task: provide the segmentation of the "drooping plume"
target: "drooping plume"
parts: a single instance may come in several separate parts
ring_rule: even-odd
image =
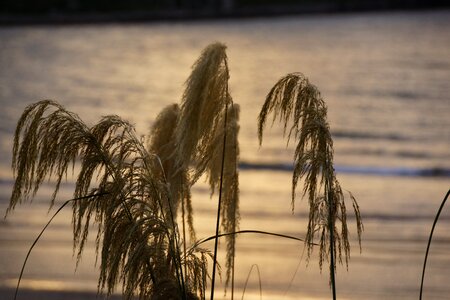
[[[218,128],[220,117],[223,113],[227,104],[231,102],[231,98],[228,92],[228,84],[229,74],[227,61],[227,57],[225,52],[226,46],[220,43],[215,43],[206,47],[199,58],[193,66],[192,72],[185,84],[186,88],[183,94],[179,121],[176,135],[178,164],[185,167],[194,166],[192,172],[192,181],[194,182],[204,173],[204,169],[195,166],[198,161],[210,156],[208,150],[213,142],[217,131],[222,129]]]
[[[189,169],[191,184],[195,183],[203,174],[207,174],[211,189],[211,195],[220,190],[220,185],[222,182],[222,194],[218,196],[220,200],[220,217],[223,231],[227,233],[234,232],[238,228],[239,221],[238,174],[237,170],[239,150],[237,140],[239,107],[232,102],[228,87],[229,73],[225,45],[217,42],[206,47],[194,65],[192,73],[186,82],[186,89],[183,95],[176,137],[177,149],[176,154],[177,164],[180,169],[185,168]],[[235,235],[230,235],[227,239],[227,285],[230,279],[235,252]]]
[[[240,218],[239,209],[239,175],[238,171],[239,155],[238,133],[239,131],[239,105],[233,104],[228,110],[226,115],[224,114],[219,122],[221,130],[217,132],[215,140],[210,151],[212,155],[206,166],[211,191],[211,195],[220,189],[220,181],[222,175],[222,194],[221,225],[223,232],[230,233],[238,231]],[[234,266],[236,235],[233,234],[226,237],[227,241],[226,275],[226,287],[231,279],[231,272]],[[224,140],[224,134],[226,134],[225,143],[225,148],[222,144]],[[222,154],[225,149],[225,155]],[[222,168],[222,159],[223,161],[223,169]]]
[[[343,193],[336,176],[333,164],[333,143],[327,119],[327,108],[317,88],[309,82],[307,78],[301,73],[291,73],[279,80],[268,94],[258,118],[258,131],[260,144],[262,144],[263,132],[269,114],[273,114],[273,123],[278,119],[284,124],[284,133],[287,137],[289,142],[291,138],[297,141],[294,157],[294,170],[292,180],[292,210],[294,206],[298,181],[304,179],[303,195],[307,196],[309,204],[309,221],[305,241],[309,258],[313,250],[313,242],[319,240],[319,264],[321,269],[324,260],[330,260],[330,234],[333,234],[333,255],[343,262],[342,253],[347,265],[350,254],[350,249],[346,216],[346,208]],[[353,196],[351,196],[356,217],[358,239],[361,241],[362,225],[358,206]]]
[[[111,294],[120,281],[123,287],[123,298],[130,299],[137,295],[140,299],[150,299],[160,282],[170,281],[180,296],[192,291],[182,292],[185,288],[181,274],[181,259],[176,242],[177,232],[162,215],[162,201],[168,198],[167,183],[160,180],[160,174],[153,173],[159,163],[146,149],[130,124],[116,116],[108,116],[101,119],[96,125],[89,127],[80,120],[78,116],[66,110],[56,102],[47,100],[33,104],[26,108],[19,121],[15,135],[13,154],[13,166],[16,178],[10,203],[9,210],[24,199],[32,197],[46,178],[56,179],[54,193],[50,203],[52,205],[61,183],[71,165],[80,164],[75,186],[73,205],[73,223],[74,249],[77,253],[78,262],[81,257],[92,222],[98,225],[96,248],[100,263],[99,290]]]
[[[151,129],[148,145],[149,151],[157,156],[161,163],[154,172],[158,174],[162,179],[168,183],[170,192],[168,201],[162,201],[166,216],[172,216],[176,221],[180,203],[187,209],[187,221],[191,240],[195,241],[195,231],[193,225],[193,215],[191,199],[190,184],[187,167],[182,166],[177,168],[175,155],[177,154],[176,149],[176,135],[180,109],[178,104],[172,104],[163,109],[156,119]]]

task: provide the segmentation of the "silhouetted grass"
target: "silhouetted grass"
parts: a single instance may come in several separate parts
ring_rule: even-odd
[[[68,170],[80,166],[75,185],[74,198],[64,203],[49,221],[30,248],[19,279],[18,289],[29,254],[56,214],[70,202],[72,203],[73,247],[77,254],[77,264],[81,259],[91,223],[97,223],[96,252],[100,262],[98,289],[109,297],[120,282],[124,299],[205,299],[207,286],[211,286],[210,300],[214,299],[218,239],[224,237],[226,241],[226,288],[230,285],[234,297],[234,266],[237,236],[250,233],[303,241],[309,261],[314,246],[319,246],[319,266],[321,270],[324,261],[330,261],[330,281],[335,299],[335,277],[336,262],[348,264],[350,252],[344,195],[335,174],[333,163],[333,145],[327,118],[327,108],[318,90],[301,73],[292,73],[284,77],[272,88],[262,108],[258,122],[260,144],[267,118],[271,113],[283,123],[287,138],[296,142],[292,183],[292,211],[295,203],[298,181],[304,179],[303,195],[307,197],[310,209],[306,240],[281,234],[254,230],[239,230],[239,146],[238,142],[239,122],[239,106],[233,102],[228,88],[229,73],[225,44],[215,43],[205,48],[194,65],[180,103],[168,105],[157,117],[146,141],[137,137],[133,126],[117,116],[106,116],[90,128],[77,116],[54,101],[44,100],[28,106],[19,120],[15,134],[12,165],[15,173],[15,180],[8,213],[20,202],[32,199],[45,179],[56,179],[54,191],[50,199],[50,208],[54,203],[61,182],[67,175]],[[194,229],[191,189],[201,176],[206,176],[212,197],[218,193],[216,227],[214,236],[198,240]],[[350,192],[360,246],[363,227],[357,202]],[[213,252],[200,246],[211,238],[215,240]],[[208,261],[212,261],[212,276],[208,272]],[[181,209],[181,234],[179,227]]]
[[[420,293],[419,298],[420,300],[422,299],[423,287],[425,275],[427,261],[433,235],[435,227],[440,216],[442,210],[450,194],[450,190],[449,189],[441,204],[438,210],[434,220],[433,223],[429,237],[426,250],[423,266],[422,276],[421,278]]]

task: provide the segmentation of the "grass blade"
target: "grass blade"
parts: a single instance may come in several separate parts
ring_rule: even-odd
[[[223,148],[222,157],[221,173],[220,178],[219,196],[217,213],[216,232],[215,236],[216,236],[215,240],[214,251],[213,266],[211,284],[211,300],[215,299],[214,298],[214,294],[215,278],[217,261],[218,241],[220,221],[220,214],[222,198],[223,178],[225,158],[226,141],[227,133],[227,119],[228,107],[228,103],[226,103],[225,111],[224,126]]]
[[[329,246],[330,256],[330,277],[331,285],[333,300],[336,300],[336,295],[335,266],[335,243],[334,238],[335,240],[334,233],[334,208],[332,192],[330,192],[329,195],[329,210],[328,214],[329,238],[330,242]]]
[[[32,250],[39,240],[40,238],[48,227],[59,212],[69,203],[75,201],[103,195],[108,193],[100,193],[98,194],[90,195],[82,197],[72,199],[65,201],[53,215],[44,227],[36,238],[31,246],[28,251],[21,270],[16,288],[14,298],[14,300],[18,299],[17,298],[18,292],[21,280],[22,279],[25,267]]]
[[[246,288],[248,284],[249,279],[254,267],[256,268],[258,275],[259,285],[260,295],[260,299],[262,300],[262,288],[261,277],[259,267],[257,264],[253,264],[251,267],[246,279],[246,282],[245,282],[242,296],[241,300],[243,300],[245,294]]]
[[[427,261],[432,238],[436,224],[440,216],[440,214],[449,196],[450,192],[450,190],[449,190],[446,195],[442,202],[433,222],[432,228],[430,233],[428,242],[425,256],[424,261],[422,274],[420,290],[420,294],[419,299],[421,300],[422,298],[423,286]]]
[[[247,234],[249,233],[253,234],[257,234],[273,236],[283,238],[290,239],[302,242],[304,242],[304,240],[303,239],[292,236],[281,234],[263,231],[257,230],[241,230],[236,232],[226,233],[220,234],[208,237],[198,241],[191,247],[196,247],[204,243],[212,240],[216,238],[217,237],[223,237],[231,235],[243,234]],[[317,246],[319,244],[313,243],[313,245]]]

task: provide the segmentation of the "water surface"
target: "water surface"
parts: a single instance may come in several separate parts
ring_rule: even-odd
[[[354,240],[356,228],[352,227],[353,246],[349,272],[344,267],[338,268],[338,293],[341,299],[411,299],[418,296],[422,263],[428,233],[440,202],[450,186],[450,84],[450,11],[329,15],[244,20],[143,24],[0,28],[0,152],[0,212],[5,213],[11,189],[12,175],[10,169],[12,138],[17,120],[27,105],[41,99],[54,99],[92,125],[104,115],[117,114],[134,123],[139,135],[145,135],[160,110],[169,103],[178,102],[191,66],[206,45],[215,41],[227,43],[231,76],[230,85],[233,100],[241,105],[240,142],[243,167],[241,171],[241,228],[273,231],[302,237],[306,230],[307,202],[297,199],[295,214],[291,214],[290,186],[292,147],[287,147],[280,127],[268,128],[261,149],[256,138],[256,119],[265,96],[278,79],[289,72],[302,72],[320,89],[326,102],[334,140],[336,169],[342,186],[353,192],[359,201],[365,224],[362,254]],[[264,299],[319,299],[329,297],[327,272],[320,274],[315,255],[306,268],[305,258],[301,259],[303,247],[296,242],[256,236],[241,236],[238,242],[237,267],[237,292],[241,293],[248,272],[253,264],[258,264],[261,272]],[[91,242],[76,273],[72,256],[70,213],[68,209],[57,217],[32,254],[22,285],[28,289],[96,291],[95,247]],[[15,285],[26,251],[48,218],[46,200],[51,192],[51,187],[44,187],[32,205],[24,204],[0,224],[0,287],[11,287]],[[447,299],[450,290],[447,283],[450,275],[450,211],[445,209],[433,244],[425,288],[426,298]],[[195,219],[199,237],[213,235],[215,199],[211,200],[205,187],[198,186],[194,197]],[[259,298],[258,281],[253,273],[246,299]],[[72,178],[60,195],[60,201],[70,198]]]

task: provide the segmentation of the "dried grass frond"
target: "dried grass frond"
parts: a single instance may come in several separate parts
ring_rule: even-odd
[[[222,180],[221,226],[224,233],[229,233],[238,231],[240,218],[239,209],[239,174],[238,170],[239,156],[239,146],[238,142],[239,124],[239,117],[240,107],[236,103],[229,107],[226,115],[224,114],[220,117],[219,124],[221,129],[217,132],[208,152],[212,154],[209,160],[204,159],[201,163],[205,164],[206,169],[211,191],[211,196],[220,189],[221,176]],[[234,266],[236,235],[226,235],[227,250],[226,265],[226,280],[225,287],[229,285],[231,277],[231,273]],[[225,142],[225,148],[222,144],[224,141],[224,134],[226,134]],[[222,171],[222,160],[224,159],[223,166]],[[225,150],[225,155],[222,154]]]
[[[191,200],[190,183],[188,171],[186,167],[176,165],[176,138],[177,126],[179,119],[180,110],[178,104],[173,104],[164,108],[157,117],[150,131],[150,138],[147,147],[151,153],[155,154],[160,159],[161,163],[153,172],[157,174],[168,183],[170,192],[170,202],[166,201],[162,202],[167,215],[171,209],[175,221],[177,218],[177,213],[179,209],[180,201],[187,212],[187,222],[191,240],[195,241],[195,232],[193,224],[193,212]]]
[[[268,117],[272,112],[274,123],[277,119],[284,124],[284,134],[287,135],[288,143],[292,137],[297,141],[294,157],[294,169],[292,181],[292,211],[294,207],[296,194],[296,188],[299,180],[304,179],[303,196],[307,196],[310,208],[309,215],[309,220],[305,242],[308,259],[313,251],[313,242],[318,238],[320,247],[319,252],[319,264],[321,269],[324,260],[330,260],[330,228],[333,228],[334,244],[334,257],[338,257],[341,264],[344,260],[347,266],[350,253],[344,196],[337,180],[333,164],[333,143],[327,119],[327,108],[317,88],[309,82],[307,78],[301,73],[291,73],[279,80],[268,94],[258,118],[258,133],[260,144],[262,144],[263,132]],[[363,229],[358,206],[355,199],[351,196],[356,217],[358,239],[360,240]],[[340,229],[336,226],[341,223]]]
[[[45,100],[29,106],[25,109],[17,125],[14,138],[12,167],[15,175],[15,181],[9,206],[7,212],[15,208],[16,204],[20,203],[24,200],[31,200],[46,177],[54,175],[56,179],[56,184],[54,192],[51,198],[51,207],[56,197],[61,182],[67,173],[69,166],[74,164],[81,149],[87,142],[87,138],[85,133],[87,129],[77,116],[64,110],[60,105],[53,101],[49,100]]]
[[[154,172],[160,164],[158,159],[147,151],[130,124],[116,116],[106,116],[97,124],[90,128],[83,123],[76,115],[67,111],[54,101],[47,100],[28,106],[19,121],[16,131],[13,152],[13,166],[16,178],[8,212],[24,199],[30,199],[37,191],[45,178],[56,178],[55,188],[50,204],[52,206],[61,182],[67,173],[68,168],[79,162],[80,167],[75,186],[75,198],[86,198],[73,202],[73,218],[74,248],[80,260],[88,236],[90,223],[94,222],[98,224],[96,244],[100,262],[99,291],[106,290],[108,294],[112,293],[119,282],[123,283],[123,294],[126,299],[131,299],[135,294],[141,299],[149,299],[160,278],[177,277],[178,290],[182,292],[182,280],[176,276],[180,274],[179,265],[181,259],[177,250],[177,228],[168,220],[173,220],[164,209],[163,201],[170,199],[170,191],[165,180],[161,179],[160,173]]]
[[[182,185],[183,181],[181,177],[183,172],[177,170],[176,166],[174,164],[173,153],[176,146],[175,139],[175,131],[178,120],[179,112],[179,108],[178,104],[173,104],[164,108],[157,117],[150,131],[150,138],[147,145],[149,152],[153,153],[161,160],[161,167],[153,171],[158,172],[160,177],[170,182],[170,186],[172,197],[172,205],[176,211],[179,204],[179,200],[183,192]]]
[[[160,113],[152,127],[147,145],[137,138],[132,125],[117,116],[106,116],[90,128],[77,116],[51,100],[41,101],[26,108],[18,123],[14,140],[12,165],[16,176],[8,212],[23,201],[32,199],[45,179],[55,179],[55,188],[49,204],[51,208],[70,167],[81,166],[76,178],[73,206],[74,251],[77,255],[77,263],[81,259],[91,223],[98,224],[96,243],[97,259],[101,262],[98,289],[110,295],[120,282],[123,287],[123,298],[128,299],[198,299],[197,294],[204,300],[207,281],[211,279],[213,299],[217,243],[219,237],[226,236],[227,250],[226,265],[227,271],[226,288],[229,283],[234,266],[236,235],[247,231],[239,231],[239,178],[238,167],[239,153],[238,134],[239,106],[234,104],[228,90],[229,72],[225,44],[215,43],[206,47],[194,65],[182,97],[181,105],[174,104],[167,107]],[[296,142],[292,183],[292,210],[294,210],[298,182],[304,179],[303,196],[308,197],[309,217],[305,243],[309,260],[316,241],[319,246],[319,265],[321,270],[324,261],[330,261],[330,274],[336,267],[336,260],[348,266],[350,248],[345,199],[333,167],[333,143],[327,119],[327,108],[317,88],[301,73],[292,73],[281,79],[269,93],[258,118],[258,137],[262,145],[263,131],[269,115],[273,114],[272,124],[277,120],[283,123],[288,145],[292,137]],[[219,212],[215,236],[195,243],[187,251],[184,233],[185,212],[192,242],[195,238],[190,188],[205,173],[213,196],[219,190]],[[358,239],[361,247],[362,222],[358,204],[350,192],[350,197],[355,214]],[[214,256],[198,245],[210,239],[216,239]],[[179,235],[176,219],[181,204],[183,217],[183,239]],[[207,272],[208,257],[212,259],[214,264],[212,278]],[[292,238],[273,233],[250,231],[254,232]],[[224,233],[219,235],[219,217]]]
[[[176,219],[180,203],[186,212],[191,239],[195,240],[190,189],[202,174],[208,173],[212,194],[218,188],[221,175],[219,164],[224,157],[223,192],[222,228],[226,232],[235,232],[238,227],[238,182],[237,163],[239,153],[237,139],[238,129],[238,106],[231,106],[232,101],[228,91],[229,74],[224,44],[216,43],[206,48],[194,65],[192,73],[186,82],[186,89],[182,98],[181,108],[174,104],[164,109],[154,122],[146,148],[136,136],[133,126],[117,116],[106,116],[91,128],[83,123],[77,115],[66,110],[56,102],[49,100],[41,101],[26,108],[17,125],[13,150],[13,167],[16,177],[8,212],[24,200],[32,200],[45,178],[57,180],[50,204],[51,208],[58,193],[59,187],[71,166],[75,172],[75,164],[80,167],[76,179],[74,197],[81,199],[73,202],[73,219],[74,251],[77,255],[77,265],[82,256],[92,222],[98,224],[96,240],[97,258],[100,262],[99,291],[106,291],[109,296],[118,284],[122,282],[124,298],[130,299],[136,296],[142,299],[162,297],[171,297],[163,287],[168,285],[178,298],[195,298],[191,291],[197,291],[203,298],[208,276],[206,272],[208,252],[195,246],[182,257],[179,234]],[[234,255],[234,234],[227,237],[227,268]],[[183,272],[182,264],[188,267]]]
[[[226,46],[220,43],[215,43],[206,47],[199,58],[193,66],[192,72],[186,83],[186,88],[182,97],[180,116],[177,128],[176,138],[177,148],[177,164],[181,167],[188,167],[194,164],[198,161],[209,155],[208,150],[210,145],[215,137],[215,133],[220,130],[219,125],[220,116],[227,104],[231,102],[228,92],[228,84],[229,74],[227,62],[227,57],[225,52]],[[197,167],[193,171],[192,184],[205,172]]]
[[[213,255],[211,251],[207,249],[196,246],[189,248],[186,254],[184,262],[183,262],[186,266],[188,271],[187,276],[190,280],[189,283],[191,291],[196,291],[200,299],[205,299],[207,286],[207,283],[211,278],[208,272],[208,259],[213,261]]]
[[[233,232],[237,230],[239,221],[238,200],[238,177],[237,168],[239,151],[237,142],[238,126],[238,107],[233,105],[228,90],[229,73],[224,44],[214,43],[205,48],[200,57],[194,65],[192,73],[186,83],[186,87],[182,100],[180,115],[177,127],[176,140],[177,151],[175,155],[178,169],[189,169],[191,185],[193,184],[206,172],[210,183],[212,195],[219,187],[220,180],[223,175],[223,198],[221,208],[222,227],[225,232]],[[227,274],[230,275],[234,251],[235,237],[230,235],[227,239]],[[225,158],[223,174],[221,168],[223,159]],[[224,139],[225,131],[227,142],[224,149]],[[225,155],[222,154],[225,148]],[[227,275],[227,285],[229,280]]]

